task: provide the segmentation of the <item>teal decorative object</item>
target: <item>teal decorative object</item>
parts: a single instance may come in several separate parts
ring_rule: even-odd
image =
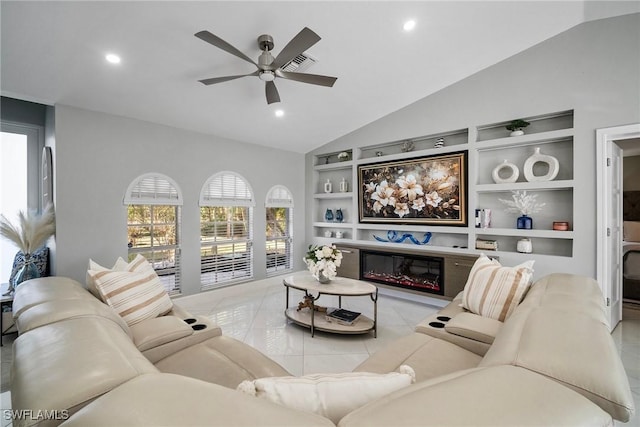
[[[387,239],[382,238],[375,235],[373,237],[377,240],[381,242],[402,243],[408,239],[413,243],[417,245],[423,245],[428,244],[432,236],[431,232],[424,233],[424,237],[421,241],[417,239],[410,233],[406,233],[401,235],[395,231],[391,230],[387,232]]]

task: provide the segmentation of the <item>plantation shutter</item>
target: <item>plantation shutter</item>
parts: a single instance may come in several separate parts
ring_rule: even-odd
[[[281,207],[290,208],[294,207],[293,198],[290,191],[284,186],[280,185],[276,185],[270,189],[267,195],[265,205],[267,207]]]
[[[202,188],[200,196],[200,206],[245,206],[254,207],[255,203],[252,192],[247,182],[239,175],[233,172],[225,171],[212,176]]]
[[[215,288],[224,285],[248,280],[253,277],[253,220],[252,216],[255,203],[253,193],[247,181],[237,173],[225,171],[216,174],[209,178],[202,188],[200,195],[201,217],[201,285],[203,290]]]
[[[181,193],[176,183],[168,177],[161,174],[149,173],[140,176],[131,183],[127,189],[124,200],[125,205],[137,204],[142,205],[183,205]]]
[[[291,193],[285,186],[277,185],[270,189],[265,200],[266,214],[266,253],[267,257],[266,262],[266,268],[267,276],[275,275],[292,269],[292,219],[293,198]]]

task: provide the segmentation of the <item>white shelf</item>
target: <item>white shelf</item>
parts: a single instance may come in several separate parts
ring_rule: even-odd
[[[360,223],[358,228],[365,230],[378,230],[387,231],[392,230],[399,231],[423,233],[429,232],[434,233],[464,234],[468,234],[468,227],[457,227],[445,226],[433,227],[421,225],[416,225],[374,224]]]
[[[556,142],[555,141],[572,137],[574,133],[573,127],[568,129],[563,129],[538,133],[526,134],[521,136],[509,137],[494,139],[479,141],[475,142],[479,151],[501,148],[541,144]]]
[[[338,170],[351,169],[353,165],[353,160],[348,160],[350,161],[337,162],[326,164],[315,165],[313,170],[320,171],[325,171]]]
[[[543,229],[519,229],[497,228],[476,228],[476,236],[500,236],[523,237],[559,239],[571,239],[575,236],[573,231],[562,231]]]
[[[350,228],[354,225],[353,224],[349,222],[314,222],[313,225],[315,227],[338,228]]]
[[[367,241],[366,244],[368,246],[377,246],[385,248],[389,248],[408,249],[406,248],[417,249],[456,254],[469,254],[469,248],[462,248],[460,247],[456,248],[449,246],[439,246],[433,245],[429,243],[424,245],[418,245],[410,243],[397,243],[387,242],[371,241]]]
[[[428,156],[442,154],[446,154],[461,151],[468,150],[470,144],[466,143],[465,144],[461,144],[446,146],[439,148],[432,148],[426,149],[387,155],[376,157],[363,158],[356,161],[357,165],[364,164],[368,164],[380,162],[392,161],[406,159],[416,157]]]
[[[331,193],[317,193],[312,196],[316,199],[335,199],[348,198],[352,198],[353,196],[353,192],[333,192]]]
[[[572,257],[568,255],[547,254],[536,252],[534,247],[534,251],[531,253],[522,253],[514,251],[509,251],[497,250],[499,251],[483,250],[477,249],[472,251],[473,254],[484,254],[489,258],[505,256],[514,256],[522,257],[522,260],[529,260],[534,257],[538,262],[546,262],[545,257],[549,260],[553,260],[559,257]]]
[[[574,180],[559,180],[555,181],[519,182],[512,183],[488,184],[479,184],[474,187],[477,193],[499,192],[506,192],[518,190],[530,190],[534,191],[555,190],[565,190],[572,189],[574,185]]]
[[[314,329],[316,330],[342,334],[359,334],[368,332],[373,330],[375,325],[372,319],[362,314],[358,318],[352,325],[343,325],[336,322],[328,322],[325,317],[325,313],[316,312],[314,316]],[[288,308],[285,312],[286,317],[292,321],[303,326],[310,327],[311,325],[311,315],[308,307],[299,311],[295,308]]]

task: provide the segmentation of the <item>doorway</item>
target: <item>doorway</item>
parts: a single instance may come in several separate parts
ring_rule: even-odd
[[[623,160],[625,155],[635,154],[637,150],[640,154],[640,124],[634,124],[597,130],[597,211],[598,215],[597,226],[597,277],[605,297],[611,331],[622,319],[624,301],[623,294],[623,192]]]

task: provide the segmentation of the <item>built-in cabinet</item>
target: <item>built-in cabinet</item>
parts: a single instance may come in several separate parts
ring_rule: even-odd
[[[517,254],[517,241],[525,237],[531,240],[533,250],[532,254],[522,254],[522,258],[535,256],[572,257],[574,240],[574,114],[572,110],[526,117],[515,117],[495,123],[474,125],[467,128],[369,146],[352,147],[346,150],[315,155],[313,159],[313,235],[315,243],[363,244],[388,248],[434,251],[441,251],[451,254],[477,254],[488,250],[476,250],[476,239],[497,241],[498,249],[494,254]],[[367,164],[455,152],[468,150],[467,226],[438,226],[371,224],[360,223],[358,219],[358,166]],[[533,215],[533,229],[516,229],[517,214],[506,212],[501,199],[510,199],[512,190],[524,190],[537,196],[537,201],[546,204],[541,212]],[[552,156],[558,160],[559,168],[557,176],[549,181],[526,181],[523,168],[526,161],[537,149],[543,154]],[[428,245],[420,246],[406,241],[402,243],[387,243],[377,241],[374,236],[385,238],[390,229],[399,233],[411,233],[420,241],[426,232],[433,233]],[[519,168],[519,178],[514,183],[495,183],[492,171],[506,160]],[[510,136],[510,131],[505,128],[509,120],[521,118],[530,123],[522,136]],[[475,219],[476,209],[491,209],[491,225],[486,228],[476,228]],[[569,229],[564,231],[553,230],[553,223],[557,221],[569,222]],[[337,208],[343,213],[343,222],[335,222],[335,215]],[[333,221],[327,221],[325,217],[328,208],[334,215]],[[532,167],[545,169],[546,165],[537,163]],[[331,184],[331,192],[325,191],[327,182]],[[546,174],[543,170],[535,176]]]

